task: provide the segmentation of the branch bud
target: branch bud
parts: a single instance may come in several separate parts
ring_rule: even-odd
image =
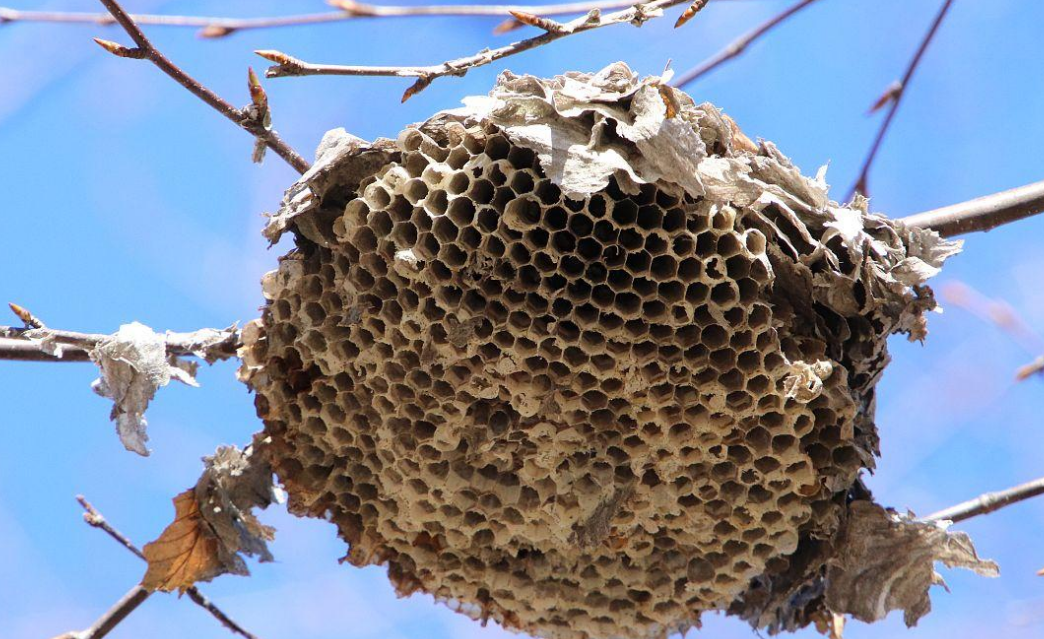
[[[127,58],[139,59],[143,58],[145,54],[143,50],[139,48],[133,48],[125,46],[115,42],[94,37],[94,41],[100,46],[110,53],[118,57]]]

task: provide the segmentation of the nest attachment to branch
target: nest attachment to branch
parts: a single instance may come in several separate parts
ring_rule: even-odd
[[[568,639],[653,637],[695,626],[704,611],[725,610],[772,631],[789,630],[845,613],[871,621],[902,607],[911,623],[926,612],[935,559],[985,570],[964,539],[874,506],[857,478],[879,452],[874,419],[875,386],[888,361],[886,339],[897,331],[921,340],[934,299],[924,283],[958,247],[929,231],[907,228],[867,211],[865,199],[843,206],[829,200],[822,175],[807,179],[769,142],[751,143],[720,110],[616,63],[595,75],[572,73],[549,80],[503,73],[491,93],[371,145],[337,130],[327,135],[313,168],[292,187],[265,232],[272,241],[292,230],[297,245],[264,280],[265,314],[244,330],[243,378],[255,391],[268,442],[264,448],[297,514],[330,519],[350,546],[346,560],[355,565],[384,564],[399,592],[426,591],[469,614],[541,637]]]

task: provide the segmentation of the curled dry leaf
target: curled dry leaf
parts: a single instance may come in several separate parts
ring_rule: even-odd
[[[892,610],[903,609],[906,626],[912,626],[932,608],[928,592],[931,585],[946,585],[934,568],[936,560],[951,568],[957,567],[969,569],[983,576],[994,577],[1000,575],[996,563],[978,557],[969,537],[962,532],[950,533],[943,524],[918,522],[889,511],[868,501],[858,501],[851,504],[848,519],[836,545],[836,554],[827,568],[825,599],[827,607],[834,612],[848,614],[861,621],[874,622],[884,618]]]
[[[259,522],[251,510],[254,506],[263,508],[277,499],[268,463],[249,446],[244,452],[234,447],[219,447],[214,456],[205,458],[205,470],[195,487],[174,497],[175,519],[154,542],[147,544],[142,550],[149,565],[141,585],[151,590],[183,592],[197,582],[206,581],[225,573],[249,575],[249,571],[241,554],[257,556],[261,562],[273,560],[266,543],[274,538],[274,529]]]
[[[100,342],[91,350],[90,357],[100,369],[101,375],[91,386],[97,394],[112,399],[114,404],[110,417],[116,424],[119,437],[127,449],[144,456],[148,456],[145,411],[159,387],[165,386],[173,379],[192,386],[197,386],[191,370],[187,370],[167,355],[166,338],[143,324],[133,322],[120,327],[119,331]]]

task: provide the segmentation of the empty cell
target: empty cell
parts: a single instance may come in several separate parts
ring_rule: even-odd
[[[523,195],[529,193],[534,190],[536,180],[535,175],[531,171],[519,170],[514,173],[509,179],[508,186],[518,195]]]
[[[644,248],[650,255],[655,256],[665,253],[668,249],[669,244],[666,238],[659,233],[651,233],[645,237],[644,244]]]

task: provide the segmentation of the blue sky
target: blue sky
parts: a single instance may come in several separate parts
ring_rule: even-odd
[[[286,245],[268,251],[260,233],[264,211],[272,211],[295,174],[273,155],[262,167],[249,163],[251,140],[146,63],[112,58],[91,42],[92,35],[127,42],[124,34],[110,27],[11,24],[0,27],[0,207],[6,223],[0,238],[0,300],[21,303],[55,327],[107,333],[134,319],[158,329],[186,330],[252,319],[262,301],[258,281]],[[43,638],[86,626],[142,576],[141,562],[83,523],[73,495],[83,493],[139,544],[156,537],[173,513],[169,499],[198,478],[201,458],[222,443],[245,443],[259,426],[250,398],[227,362],[201,371],[202,388],[168,387],[149,410],[152,457],[143,459],[123,450],[108,419],[109,406],[88,389],[95,372],[87,365],[8,364],[0,367],[0,638]],[[1044,5],[1033,0],[957,1],[917,75],[871,177],[874,210],[900,216],[1041,179],[1044,99],[1039,31]],[[884,452],[870,484],[883,503],[924,513],[1043,474],[1040,379],[1016,384],[1012,372],[1038,354],[1024,351],[1006,334],[945,299],[946,313],[932,317],[926,345],[893,341],[894,361],[880,386],[878,416]],[[902,69],[938,7],[938,0],[820,0],[730,65],[689,88],[696,98],[717,103],[751,135],[772,139],[809,174],[827,162],[836,198],[846,194],[878,122],[865,110]],[[327,129],[340,126],[361,137],[389,136],[470,94],[486,93],[500,69],[547,75],[572,69],[592,71],[621,58],[643,73],[658,73],[670,57],[680,72],[787,4],[790,0],[716,1],[678,33],[672,18],[574,37],[456,78],[442,79],[403,106],[398,101],[408,82],[387,78],[292,78],[266,81],[277,129],[307,156]],[[509,634],[478,625],[420,596],[398,601],[380,570],[338,566],[344,548],[329,525],[270,510],[262,518],[279,529],[274,564],[254,566],[253,578],[223,577],[201,589],[261,638],[491,639]],[[246,67],[265,65],[250,51],[272,47],[309,60],[361,64],[427,64],[502,43],[490,32],[497,19],[441,19],[372,21],[237,34],[219,41],[198,41],[190,31],[153,28],[148,33],[169,56],[233,103],[246,103]],[[1003,577],[991,580],[954,572],[946,575],[953,593],[934,593],[935,612],[906,632],[897,616],[873,627],[852,623],[845,637],[932,639],[1001,635],[1017,639],[1044,635],[1044,580],[1033,573],[1044,565],[1044,501],[1027,503],[966,523],[982,554],[1000,561]],[[1043,217],[967,239],[966,252],[950,261],[936,288],[962,283],[1009,302],[1030,326],[1044,334]],[[156,595],[110,636],[115,638],[222,638],[232,635],[185,599]],[[126,0],[128,10],[189,14],[260,15],[325,9],[321,2]],[[704,636],[724,639],[754,635],[738,621],[707,615]],[[89,1],[22,2],[15,7],[97,10]]]

